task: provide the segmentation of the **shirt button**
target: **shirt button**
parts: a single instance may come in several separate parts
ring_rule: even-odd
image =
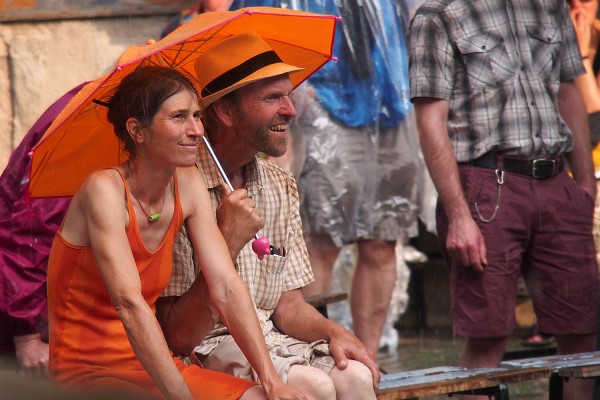
[[[534,135],[539,138],[541,136],[540,132],[538,132]]]
[[[535,102],[533,100],[530,104],[533,106],[535,106]]]

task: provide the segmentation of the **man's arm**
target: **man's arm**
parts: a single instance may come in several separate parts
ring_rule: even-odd
[[[379,384],[380,374],[378,364],[370,357],[365,345],[349,331],[340,325],[323,317],[316,309],[305,301],[300,288],[282,293],[272,317],[273,321],[280,331],[294,338],[308,342],[323,340],[328,341],[331,354],[335,358],[337,367],[341,369],[346,368],[349,358],[361,362],[371,370],[373,377],[373,385],[376,390]]]
[[[176,296],[165,296],[158,299],[156,305],[156,314],[170,348],[175,353],[186,356],[190,355],[195,347],[203,341],[206,336],[215,326],[218,316],[218,312],[212,304],[208,288],[204,276],[200,272],[187,292],[180,297]]]
[[[596,182],[594,174],[594,168],[592,160],[591,142],[588,122],[584,104],[580,95],[573,81],[561,83],[558,95],[558,100],[559,112],[571,130],[573,139],[573,148],[566,156],[575,181],[594,199],[596,198]]]
[[[427,166],[438,193],[442,205],[448,217],[449,223],[449,230],[446,245],[450,255],[462,265],[471,267],[481,272],[487,263],[485,243],[479,229],[473,220],[462,189],[456,160],[450,142],[447,131],[447,124],[449,108],[449,101],[432,98],[415,98],[414,103],[421,146]]]
[[[205,279],[201,273],[195,277],[193,285],[181,297],[169,296],[159,298],[156,304],[157,310],[157,315],[171,349],[178,354],[190,355],[194,348],[202,342],[208,333],[214,328],[218,314],[211,301]],[[253,238],[255,233],[264,226],[264,222],[254,201],[248,195],[246,189],[240,189],[230,192],[226,185],[221,185],[223,195],[216,211],[218,227],[226,242],[231,257],[234,262],[242,248]],[[188,254],[174,254],[174,269],[178,270],[177,274],[184,274],[193,271],[192,253]],[[179,233],[177,240],[190,240]]]

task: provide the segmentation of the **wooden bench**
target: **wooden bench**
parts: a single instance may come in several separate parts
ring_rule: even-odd
[[[532,358],[518,360],[504,361],[499,365],[503,368],[515,370],[524,370],[534,368],[543,368],[550,371],[549,392],[549,400],[558,400],[562,399],[562,390],[564,381],[569,378],[586,378],[599,380],[600,374],[600,351],[593,352]]]
[[[348,297],[347,293],[343,292],[326,292],[315,295],[306,297],[305,301],[310,304],[318,310],[324,317],[328,318],[327,309],[327,305],[336,302],[346,300]]]
[[[509,400],[508,384],[550,377],[551,371],[547,368],[530,368],[516,369],[494,368],[467,369],[462,367],[446,366],[383,375],[377,395],[377,400],[389,400],[410,399],[424,396],[461,394],[482,395],[493,397],[497,400]]]

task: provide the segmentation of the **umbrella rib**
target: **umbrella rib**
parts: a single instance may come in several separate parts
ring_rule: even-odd
[[[224,28],[230,23],[235,20],[247,14],[252,14],[252,12],[246,11],[245,12],[234,16],[233,17],[207,29],[194,35],[182,40],[178,43],[174,43],[165,48],[157,49],[153,54],[148,54],[145,58],[149,58],[166,50],[172,49],[177,45],[181,50],[174,50],[178,53],[183,53],[182,49],[184,45],[194,38],[204,34],[204,35],[208,32],[215,30],[211,35],[204,39],[198,42],[205,43],[208,41]],[[139,63],[139,58],[123,64],[122,63],[121,67],[125,67],[131,64]],[[190,53],[191,56],[196,50],[203,46],[199,46]],[[174,64],[175,69],[178,64]],[[170,36],[169,34],[165,39]],[[188,24],[191,22],[190,20]]]
[[[225,28],[230,21],[226,22],[228,23],[222,25],[208,36],[201,36],[197,35],[192,37],[191,38],[180,43],[178,50],[175,50],[175,57],[168,57],[173,60],[172,66],[176,67],[181,66],[194,61],[193,59],[189,61],[189,58],[198,53],[198,50],[211,40],[219,33]],[[189,45],[197,42],[198,45],[190,50],[185,51],[186,54],[182,60],[177,61],[178,56],[184,53],[184,45]],[[165,57],[167,56],[162,52],[159,53]],[[202,33],[206,34],[206,31]]]

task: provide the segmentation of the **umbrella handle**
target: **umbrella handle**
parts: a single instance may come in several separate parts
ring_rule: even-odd
[[[263,260],[264,256],[272,254],[270,248],[271,248],[270,241],[265,237],[259,237],[258,233],[255,234],[255,240],[252,244],[252,249],[258,255],[259,260]],[[230,190],[231,192],[235,191],[229,179],[225,173],[218,159],[206,137],[207,136],[202,136],[203,141],[215,163],[219,172]]]
[[[266,255],[270,255],[271,253],[270,247],[271,247],[269,240],[265,237],[258,237],[258,234],[255,235],[256,239],[252,244],[252,248],[253,250],[257,255],[259,260],[263,260],[264,256]]]

